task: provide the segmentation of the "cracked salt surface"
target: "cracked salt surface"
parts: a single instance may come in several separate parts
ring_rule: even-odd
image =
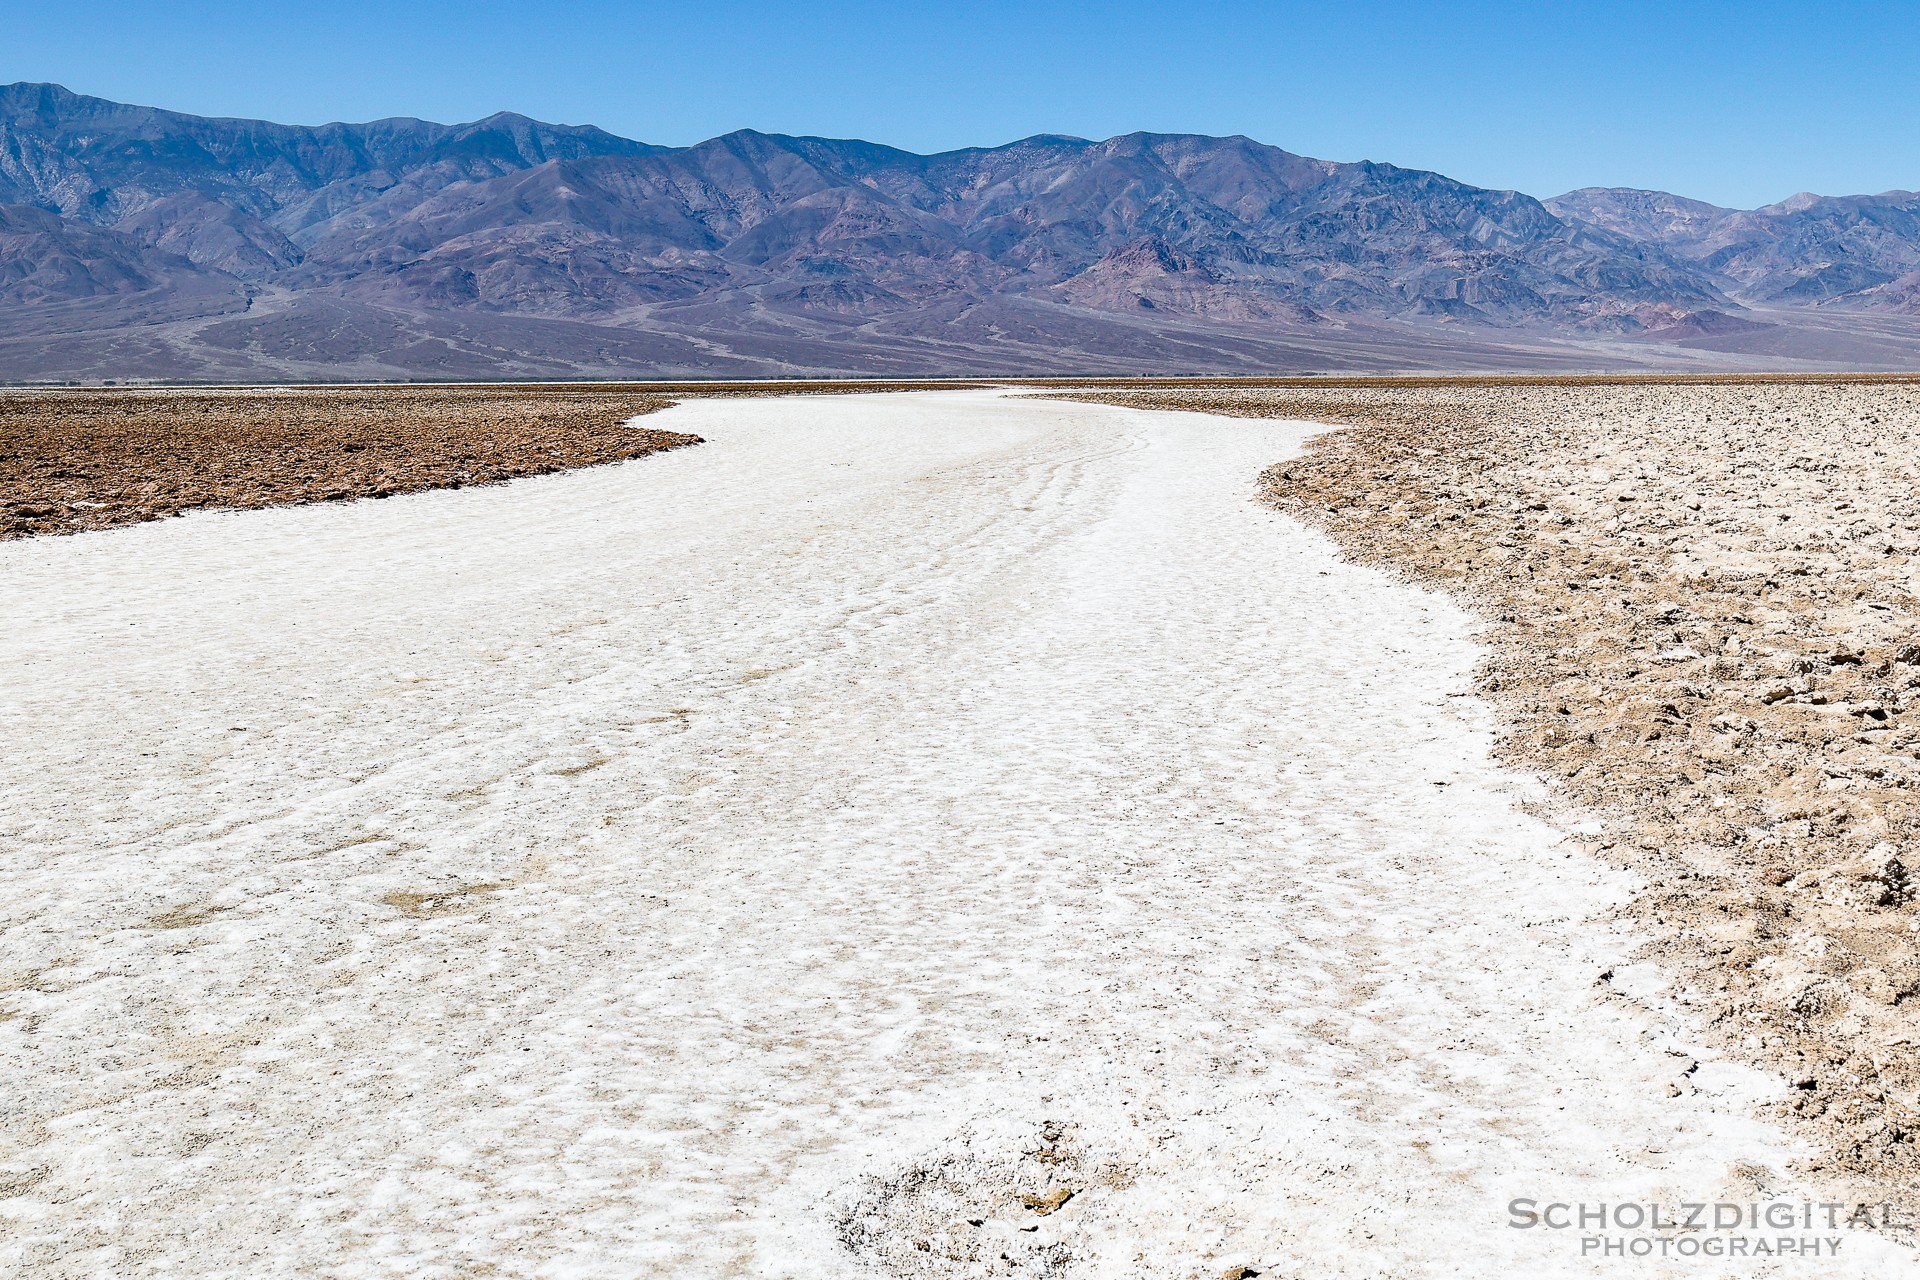
[[[1751,1114],[1776,1083],[1705,1058],[1642,974],[1643,1005],[1595,983],[1633,944],[1593,918],[1627,888],[1518,809],[1533,785],[1488,764],[1489,727],[1467,689],[1469,619],[1438,598],[1338,561],[1328,542],[1255,502],[1254,478],[1314,428],[964,393],[692,402],[646,422],[708,437],[699,449],[487,489],[182,520],[2,547],[0,1049],[6,1070],[0,1268],[32,1276],[853,1276],[1582,1275],[1623,1266],[1579,1259],[1577,1233],[1507,1230],[1508,1198],[1673,1201],[1792,1193],[1787,1142]],[[1860,1235],[1820,1275],[1901,1273]]]

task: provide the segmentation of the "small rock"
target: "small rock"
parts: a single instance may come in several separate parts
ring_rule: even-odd
[[[1022,1203],[1031,1210],[1043,1216],[1048,1215],[1058,1210],[1076,1194],[1072,1189],[1064,1187],[1054,1187],[1044,1192],[1022,1195]]]

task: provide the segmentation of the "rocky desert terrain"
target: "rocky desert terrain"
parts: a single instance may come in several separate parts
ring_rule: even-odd
[[[353,388],[316,390],[18,392],[0,395],[0,538],[106,528],[206,508],[253,508],[291,503],[387,496],[432,488],[457,488],[643,455],[696,442],[695,436],[631,428],[626,421],[673,403],[660,395],[614,391],[516,388]]]
[[[0,391],[0,539],[95,530],[206,509],[246,509],[310,502],[384,497],[430,489],[455,489],[627,459],[699,442],[698,437],[625,425],[682,399],[897,389],[910,384],[761,383],[694,386],[665,384],[412,386]]]
[[[1507,714],[1504,759],[1559,781],[1560,800],[1603,816],[1590,851],[1638,873],[1644,884],[1630,910],[1654,959],[1725,1043],[1790,1080],[1790,1113],[1821,1140],[1817,1173],[1878,1200],[1919,1189],[1920,912],[1915,908],[1920,779],[1920,379],[1815,381],[1386,381],[1368,385],[1136,390],[1098,397],[1122,405],[1335,423],[1301,458],[1274,466],[1263,479],[1273,502],[1331,534],[1349,555],[1446,588],[1482,614],[1492,651],[1477,684]]]

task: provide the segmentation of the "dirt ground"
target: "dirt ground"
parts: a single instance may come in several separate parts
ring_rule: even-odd
[[[699,442],[694,436],[627,427],[626,421],[686,398],[899,389],[909,384],[768,383],[701,386],[666,384],[0,391],[0,539],[101,529],[208,508],[251,508],[305,502],[377,498],[428,489],[457,488],[627,459]]]
[[[335,390],[28,392],[0,395],[0,538],[101,529],[206,508],[252,508],[288,503],[380,497],[432,488],[455,488],[634,457],[698,442],[691,436],[626,427],[627,419],[668,406],[670,399],[644,394],[390,388]]]
[[[1914,905],[1920,834],[1920,385],[1912,380],[1596,382],[1510,380],[1500,384],[1423,380],[1365,386],[1164,389],[1082,396],[1134,406],[1345,424],[1263,478],[1274,502],[1331,534],[1352,556],[1449,589],[1484,615],[1492,653],[1477,682],[1507,715],[1503,757],[1562,782],[1566,798],[1607,818],[1590,849],[1643,875],[1645,887],[1629,910],[1682,995],[1726,1042],[1790,1082],[1784,1111],[1810,1128],[1824,1152],[1812,1171],[1871,1199],[1910,1198],[1920,1187],[1920,913]]]

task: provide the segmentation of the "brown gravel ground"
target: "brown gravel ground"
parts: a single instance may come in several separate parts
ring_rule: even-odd
[[[1920,380],[1453,381],[1428,379],[1366,385],[1169,389],[1074,396],[1120,404],[1344,424],[1262,478],[1274,503],[1328,532],[1354,557],[1451,590],[1488,620],[1479,688],[1505,713],[1504,759],[1561,781],[1563,798],[1607,821],[1589,850],[1644,877],[1629,911],[1684,1001],[1729,1045],[1792,1084],[1782,1114],[1807,1127],[1821,1152],[1809,1172],[1851,1196],[1920,1206],[1920,593]]]
[[[402,386],[323,388],[0,391],[0,539],[96,530],[208,508],[244,508],[372,497],[488,483],[643,456],[699,442],[698,436],[624,426],[625,421],[690,397],[894,390],[920,384],[825,384],[797,382],[692,386],[673,384],[534,386]]]
[[[311,391],[117,391],[0,394],[0,538],[101,529],[206,508],[241,508],[370,497],[491,482],[649,454],[699,441],[697,437],[625,427],[626,420],[673,403],[658,395],[395,388]]]

